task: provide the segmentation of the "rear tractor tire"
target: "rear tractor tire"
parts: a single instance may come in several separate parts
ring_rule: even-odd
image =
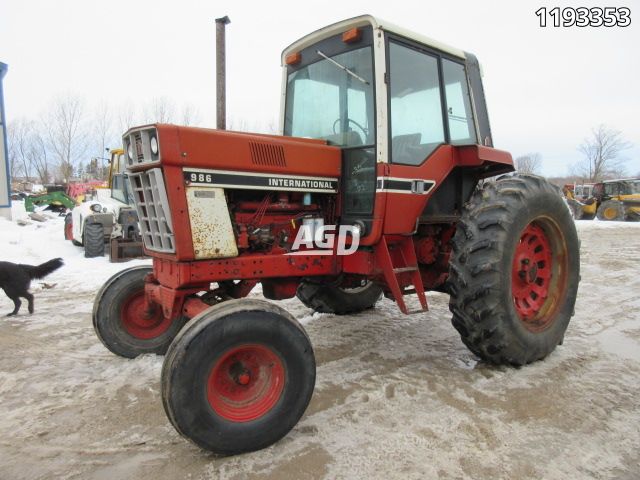
[[[341,315],[356,313],[372,308],[382,295],[382,288],[374,283],[364,280],[362,285],[351,288],[345,288],[329,283],[322,284],[309,282],[302,282],[298,288],[296,295],[303,304],[317,312]]]
[[[598,207],[597,214],[597,218],[602,221],[625,221],[625,214],[624,205],[620,202],[616,200],[609,200],[604,202]]]
[[[546,357],[562,341],[574,309],[579,280],[579,244],[574,222],[557,189],[542,178],[531,175],[516,175],[485,184],[484,188],[475,192],[466,206],[454,237],[449,279],[450,309],[453,314],[452,322],[467,347],[482,359],[495,364],[524,365]]]
[[[257,450],[269,446],[283,437],[294,427],[305,411],[313,393],[316,372],[314,354],[310,341],[301,325],[287,312],[278,306],[262,300],[239,299],[226,301],[210,308],[193,318],[171,344],[163,365],[161,382],[163,404],[168,418],[179,433],[202,448],[220,454],[228,455]]]
[[[151,310],[147,310],[145,302],[144,279],[146,275],[152,272],[152,268],[145,266],[136,266],[122,271],[111,277],[104,285],[98,293],[94,302],[93,315],[93,323],[97,336],[108,349],[117,355],[128,358],[134,358],[142,354],[164,354],[172,341],[187,320],[181,317],[173,320],[165,318],[159,306],[154,306]]]
[[[86,258],[91,258],[104,256],[105,250],[104,228],[102,224],[98,223],[87,223],[84,225],[83,238],[83,242]]]

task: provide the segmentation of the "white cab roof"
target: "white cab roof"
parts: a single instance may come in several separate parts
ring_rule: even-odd
[[[460,58],[465,60],[465,53],[461,50],[395,25],[382,19],[374,17],[370,15],[362,15],[333,24],[313,32],[298,40],[286,48],[282,54],[282,64],[287,54],[299,51],[326,38],[339,34],[352,28],[371,25],[374,29],[378,29],[398,35]]]

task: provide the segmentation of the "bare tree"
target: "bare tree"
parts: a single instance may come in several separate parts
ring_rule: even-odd
[[[27,154],[31,134],[33,127],[33,122],[25,118],[20,118],[9,124],[8,129],[8,143],[9,150],[8,154],[10,162],[10,173],[13,178],[23,176],[26,182],[30,181],[30,176],[31,170]]]
[[[118,123],[119,125],[118,134],[121,135],[123,134],[132,127],[133,127],[136,122],[136,110],[134,106],[131,102],[125,102],[118,110]]]
[[[101,102],[94,113],[93,127],[94,131],[96,148],[92,162],[96,166],[95,171],[91,172],[86,168],[84,173],[92,173],[97,178],[101,180],[106,180],[108,170],[105,166],[105,157],[107,150],[120,144],[122,141],[116,141],[115,138],[111,111],[107,102]]]
[[[160,97],[155,97],[144,107],[145,123],[172,123],[175,109],[173,102],[167,97],[164,96]]]
[[[193,104],[187,103],[182,107],[181,114],[181,125],[187,126],[192,125],[196,125],[200,123],[200,115],[198,109]]]
[[[583,161],[574,166],[574,172],[577,173],[593,182],[597,182],[607,177],[615,177],[624,176],[625,172],[624,163],[628,160],[620,157],[621,152],[629,148],[632,144],[624,140],[620,131],[608,128],[602,124],[593,129],[591,137],[585,139],[578,149],[585,157]]]
[[[38,178],[40,183],[44,185],[50,182],[50,173],[51,175],[49,156],[47,149],[45,137],[41,128],[34,127],[32,131],[29,144],[29,148],[27,153],[31,167]]]
[[[19,161],[18,150],[17,146],[19,143],[18,137],[21,135],[19,121],[9,122],[7,126],[7,145],[8,149],[7,153],[9,164],[9,169],[11,178],[14,179],[19,175],[21,166]]]
[[[58,170],[63,182],[67,182],[72,178],[75,167],[86,151],[87,147],[87,136],[84,130],[84,104],[79,97],[70,94],[56,98],[53,103],[47,119],[47,134],[49,146],[53,155],[57,162]]]
[[[542,164],[542,158],[541,154],[537,152],[533,152],[517,157],[515,161],[516,170],[521,173],[530,174],[539,174]]]

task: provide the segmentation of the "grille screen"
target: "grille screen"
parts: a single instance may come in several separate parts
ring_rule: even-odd
[[[138,215],[141,233],[146,248],[153,251],[168,253],[175,253],[175,242],[169,206],[162,171],[159,167],[142,172],[130,173],[128,177]]]

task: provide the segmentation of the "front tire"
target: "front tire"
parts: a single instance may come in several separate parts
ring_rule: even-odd
[[[452,322],[467,347],[482,359],[495,364],[523,365],[544,358],[562,341],[574,308],[579,280],[579,244],[574,223],[557,189],[540,177],[529,175],[516,175],[485,184],[484,188],[475,192],[466,206],[453,239],[453,251],[450,265],[449,286],[451,292],[450,309],[453,314]]]
[[[328,283],[321,284],[303,281],[299,286],[296,294],[299,300],[306,306],[317,312],[341,315],[356,313],[372,308],[381,296],[383,288],[367,280],[363,285],[352,288],[346,288]]]
[[[105,251],[104,228],[101,223],[85,223],[83,234],[83,242],[85,253],[84,252],[86,258],[91,258],[104,256]]]
[[[171,344],[163,365],[162,376],[162,397],[166,414],[178,432],[201,447],[219,454],[235,454],[265,448],[285,436],[301,418],[311,398],[315,382],[315,360],[310,340],[300,325],[288,312],[273,304],[260,300],[239,299],[229,301],[213,306],[192,319]]]
[[[609,200],[604,202],[598,207],[597,212],[597,218],[602,221],[625,221],[625,214],[624,205],[620,202],[616,200]]]
[[[145,300],[144,281],[145,276],[152,272],[152,268],[145,266],[136,266],[122,271],[111,277],[104,285],[98,293],[94,302],[93,315],[93,323],[96,334],[101,341],[109,350],[117,355],[128,358],[134,358],[142,354],[152,353],[162,355],[166,352],[173,339],[184,324],[187,319],[181,318],[172,320],[165,318],[159,306],[154,306],[150,312],[146,310]]]

